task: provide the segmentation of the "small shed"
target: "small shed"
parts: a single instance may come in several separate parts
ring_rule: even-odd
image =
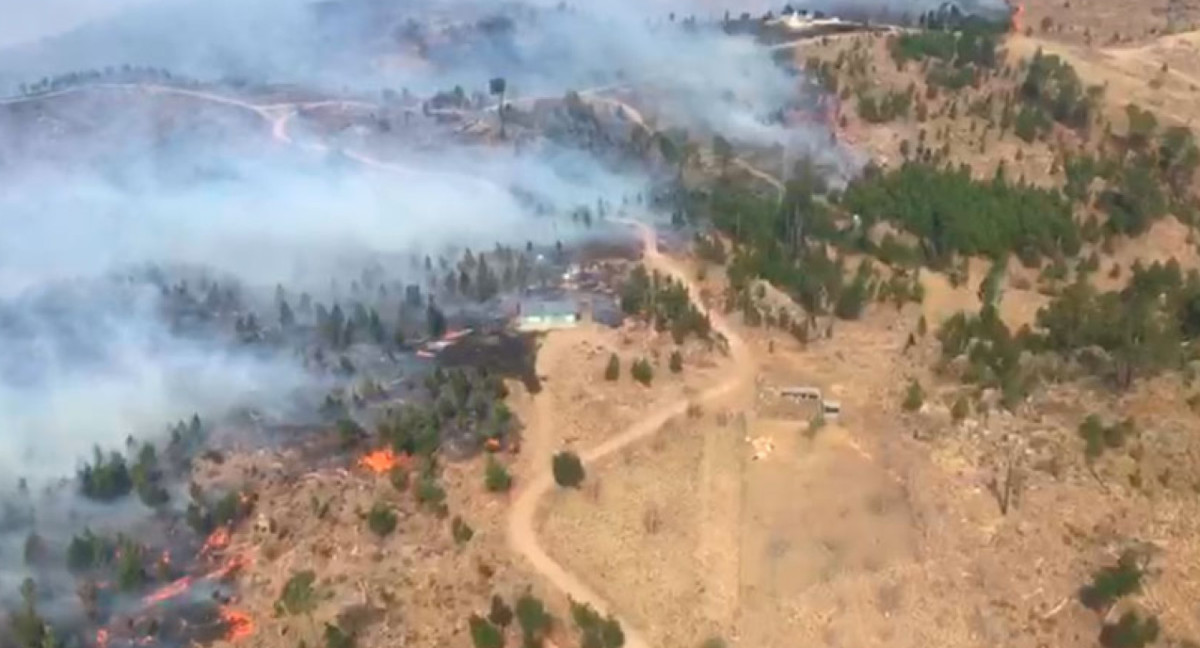
[[[516,321],[516,328],[521,331],[540,331],[573,327],[578,325],[580,319],[580,310],[575,301],[568,299],[532,299],[521,301],[518,305],[518,311]]]

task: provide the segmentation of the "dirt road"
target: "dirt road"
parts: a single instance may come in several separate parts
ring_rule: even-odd
[[[686,272],[673,260],[660,253],[655,234],[650,227],[640,222],[626,221],[640,231],[644,244],[644,263],[651,268],[675,277],[688,287],[690,299],[699,310],[709,312],[713,331],[726,339],[735,366],[723,381],[709,388],[693,399],[683,399],[658,409],[625,431],[584,453],[581,458],[585,465],[593,464],[632,444],[655,434],[672,418],[685,415],[689,406],[722,398],[753,382],[755,367],[748,348],[719,312],[709,311],[699,297],[700,293]],[[511,548],[527,559],[531,567],[571,598],[591,605],[600,611],[610,611],[610,606],[575,575],[567,571],[541,548],[535,528],[536,512],[543,497],[556,487],[549,464],[544,462],[542,471],[533,477],[519,493],[509,514],[508,539]],[[299,103],[260,105],[220,95],[172,87],[138,86],[147,91],[183,95],[236,107],[254,112],[270,124],[273,137],[282,143],[297,144],[287,131],[290,118],[308,104]],[[413,169],[381,161],[357,151],[343,150],[344,155],[366,165],[396,174],[415,174]],[[626,648],[649,648],[649,644],[637,629],[625,624]],[[551,416],[539,416],[534,434],[540,438],[534,442],[544,448]],[[314,143],[303,146],[310,149],[328,150],[325,144]],[[629,106],[627,113],[639,121],[640,115]]]
[[[577,601],[585,602],[602,611],[613,612],[610,605],[573,574],[548,555],[538,540],[535,524],[539,504],[544,496],[556,488],[550,468],[547,462],[541,472],[533,477],[519,493],[509,514],[508,537],[510,547],[517,553],[524,556],[533,568],[556,587]],[[753,382],[755,366],[748,348],[720,314],[714,311],[709,313],[713,330],[726,338],[734,365],[733,369],[723,381],[709,388],[693,399],[683,399],[658,409],[618,435],[583,453],[581,458],[585,465],[590,465],[656,433],[671,419],[685,414],[689,406],[725,397],[740,388]],[[699,291],[685,271],[675,261],[659,253],[654,231],[644,223],[631,222],[641,233],[645,248],[644,262],[647,266],[675,277],[688,287],[690,298],[698,309],[708,310],[699,297]],[[638,630],[624,623],[627,648],[649,648],[649,644]],[[538,420],[533,433],[544,440],[550,435],[549,426],[554,423],[545,417]]]

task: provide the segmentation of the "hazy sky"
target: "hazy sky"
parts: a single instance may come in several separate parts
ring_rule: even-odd
[[[0,42],[0,47],[15,45],[64,32],[92,20],[106,17],[119,10],[156,0],[0,0]]]

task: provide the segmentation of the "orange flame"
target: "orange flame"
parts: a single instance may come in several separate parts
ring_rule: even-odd
[[[200,555],[225,548],[230,543],[230,531],[225,527],[218,527],[206,540],[200,551]]]
[[[181,595],[189,589],[193,583],[193,579],[189,576],[185,576],[170,583],[143,598],[142,602],[144,606],[151,606]]]
[[[387,473],[401,463],[399,457],[389,448],[384,448],[367,454],[360,458],[359,463],[361,466],[377,474]]]
[[[102,628],[97,630],[96,639],[96,645],[100,648],[105,648],[108,646],[109,638],[109,634],[108,629]]]
[[[238,555],[232,558],[223,565],[215,570],[205,575],[205,579],[212,580],[219,580],[224,578],[234,571],[248,565],[250,561],[247,557]]]
[[[228,630],[226,634],[226,640],[231,641],[236,641],[250,637],[254,632],[254,625],[252,620],[249,615],[243,612],[231,609],[223,606],[220,610],[221,619],[228,625]]]

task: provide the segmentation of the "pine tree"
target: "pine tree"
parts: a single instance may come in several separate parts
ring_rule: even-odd
[[[290,306],[286,300],[280,300],[279,305],[279,320],[281,328],[286,331],[292,329],[295,324],[295,316]]]
[[[569,488],[577,488],[585,478],[585,471],[579,456],[569,451],[562,451],[553,456],[552,463],[552,470],[555,481],[559,486]]]
[[[619,379],[620,371],[620,364],[618,356],[614,353],[610,355],[604,374],[605,381],[615,381]]]

